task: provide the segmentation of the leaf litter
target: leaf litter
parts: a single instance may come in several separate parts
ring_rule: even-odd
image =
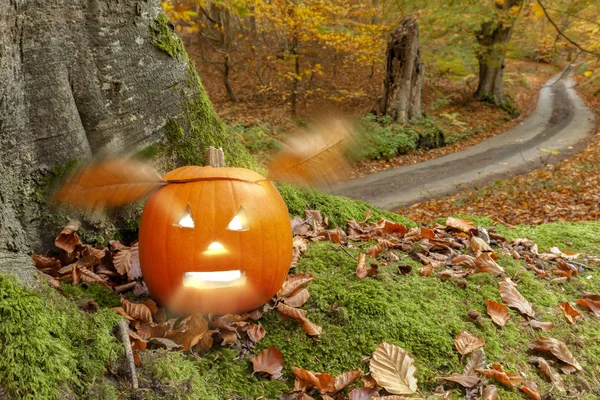
[[[274,298],[260,309],[243,315],[167,317],[168,313],[150,300],[134,303],[122,297],[122,306],[113,309],[129,320],[131,345],[136,353],[152,347],[161,347],[176,351],[190,351],[199,356],[209,351],[215,344],[236,348],[242,355],[250,351],[268,332],[257,322],[265,312],[277,310],[283,318],[295,319],[308,336],[319,336],[323,329],[309,320],[303,307],[311,297],[307,285],[316,278],[311,274],[294,274],[293,269],[311,241],[331,241],[351,256],[353,251],[357,258],[356,276],[360,279],[376,277],[381,268],[396,267],[400,274],[412,273],[412,266],[404,271],[401,262],[409,257],[423,265],[418,271],[422,275],[457,280],[476,273],[486,273],[498,278],[499,292],[504,304],[487,300],[488,314],[501,327],[510,317],[506,304],[530,319],[530,326],[547,330],[554,325],[535,320],[533,305],[518,291],[517,286],[496,261],[498,254],[489,244],[500,246],[500,252],[522,260],[543,280],[551,277],[571,279],[585,266],[574,261],[579,255],[554,249],[547,253],[539,253],[536,245],[528,239],[507,240],[491,229],[487,230],[466,220],[448,217],[445,225],[434,224],[431,228],[406,228],[401,224],[382,219],[369,223],[370,214],[362,222],[348,221],[347,232],[339,228],[328,230],[328,221],[318,211],[307,210],[304,221],[295,216],[291,221],[294,231],[293,259],[290,268],[291,273]],[[97,282],[122,295],[130,291],[138,295],[147,293],[139,265],[136,242],[129,247],[113,240],[109,247],[84,245],[77,236],[78,222],[72,220],[57,236],[56,245],[61,250],[33,256],[37,268],[52,285],[60,291],[59,281],[70,280],[75,284],[82,282]],[[478,374],[497,380],[505,385],[519,386],[523,378],[503,370],[497,363],[487,370],[483,339],[462,331],[455,340],[456,349],[462,356],[472,353],[462,373],[438,378],[461,386],[470,399],[474,393],[482,393],[484,398],[498,398],[493,385],[485,386]],[[386,398],[400,398],[417,392],[414,361],[404,349],[382,342],[371,358],[371,381],[362,380],[376,386],[367,387],[372,395],[381,387],[393,395]],[[293,393],[309,398],[312,390],[317,390],[323,397],[336,394],[336,399],[343,399],[339,392],[346,387],[352,398],[367,398],[367,391],[352,385],[362,376],[362,370],[349,371],[336,377],[293,367],[296,380]],[[535,351],[547,352],[562,362],[561,370],[582,369],[564,343],[555,339],[541,337],[528,345]],[[255,371],[273,379],[281,379],[284,358],[276,347],[263,350],[251,360]],[[538,357],[537,365],[560,391],[562,379],[544,358]],[[578,299],[577,304],[587,308],[597,316],[600,311],[600,296],[588,294]],[[367,248],[351,245],[348,241],[377,242]],[[531,396],[535,396],[535,387],[526,382],[521,388]],[[569,304],[570,310],[578,314]]]

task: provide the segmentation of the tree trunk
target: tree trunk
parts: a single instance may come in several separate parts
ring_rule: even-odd
[[[483,22],[480,30],[476,33],[477,40],[480,46],[477,55],[479,66],[479,81],[478,86],[474,95],[479,98],[499,106],[507,106],[507,100],[503,90],[503,78],[504,62],[508,45],[516,17],[516,15],[511,15],[505,14],[514,7],[520,7],[517,12],[522,8],[523,0],[505,0],[503,1],[494,3],[499,14],[496,20]],[[504,22],[500,21],[504,18]]]
[[[230,165],[251,165],[249,156],[238,157],[239,147],[216,116],[179,39],[173,35],[172,27],[161,12],[158,0],[8,0],[0,3],[0,165],[0,273],[13,272],[24,279],[33,276],[29,253],[45,249],[58,230],[49,230],[45,224],[49,212],[44,191],[53,172],[71,160],[89,158],[97,154],[130,152],[161,140],[174,158],[186,163],[203,164],[203,150],[210,144],[224,149]]]
[[[479,81],[475,96],[481,99],[492,102],[494,105],[502,106],[506,104],[506,98],[503,91],[503,77],[504,63],[506,52],[506,48],[511,36],[512,29],[512,25],[508,26],[499,25],[493,22],[487,22],[482,25],[482,28],[477,37],[481,48],[477,56],[479,64]]]
[[[413,18],[409,17],[402,22],[392,33],[388,42],[387,50],[386,67],[384,82],[384,93],[381,103],[380,111],[384,115],[391,116],[393,120],[397,122],[406,123],[414,118],[420,118],[422,114],[422,102],[421,98],[424,76],[424,67],[420,57],[418,30],[418,24]]]

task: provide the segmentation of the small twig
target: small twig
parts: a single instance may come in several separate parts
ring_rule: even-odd
[[[338,246],[349,256],[353,259],[358,262],[358,259],[349,252],[347,250],[344,246],[340,245]]]
[[[306,224],[306,225],[314,218],[311,216],[310,215],[307,219],[296,225],[292,228],[292,234],[294,234],[294,231],[299,227]]]
[[[567,264],[572,264],[576,266],[580,267],[584,269],[592,270],[593,272],[594,268],[593,268],[582,263],[581,263],[574,261],[567,261]]]
[[[118,323],[118,325],[122,341],[124,346],[127,362],[129,368],[131,384],[133,389],[136,390],[139,388],[137,373],[134,358],[130,340],[129,335],[129,328],[127,320],[121,319]]]

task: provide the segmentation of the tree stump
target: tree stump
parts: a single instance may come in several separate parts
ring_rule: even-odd
[[[418,30],[418,24],[414,18],[408,17],[392,32],[388,41],[384,85],[384,93],[380,107],[381,114],[391,116],[395,122],[406,123],[415,118],[420,118],[422,114],[422,102],[421,97],[424,78],[424,67],[420,57]]]

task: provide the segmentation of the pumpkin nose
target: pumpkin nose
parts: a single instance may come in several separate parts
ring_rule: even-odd
[[[213,241],[207,248],[203,253],[206,255],[215,255],[226,254],[229,252],[228,251],[223,245],[216,241]]]

